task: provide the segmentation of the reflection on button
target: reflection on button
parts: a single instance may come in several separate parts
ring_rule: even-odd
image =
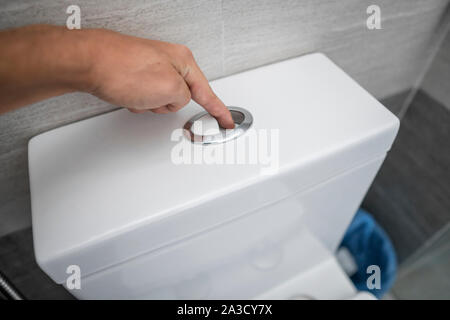
[[[251,126],[253,122],[253,118],[249,111],[239,107],[230,106],[229,109],[235,124],[235,128],[231,130],[227,130],[219,126],[216,120],[205,111],[202,112],[194,116],[185,123],[183,127],[183,132],[186,138],[187,138],[194,143],[207,145],[208,144],[214,144],[223,143],[237,138],[248,130]]]
[[[215,135],[220,133],[219,126],[217,120],[213,117],[208,114],[203,116],[199,119],[194,122],[192,126],[191,131],[196,135]]]

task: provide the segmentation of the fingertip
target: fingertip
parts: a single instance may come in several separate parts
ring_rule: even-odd
[[[222,116],[221,117],[217,119],[221,127],[227,129],[233,129],[235,128],[235,124],[233,119],[229,110],[227,109],[226,115]]]
[[[232,121],[227,121],[223,123],[222,127],[226,129],[234,129],[235,127],[235,123],[231,120]]]

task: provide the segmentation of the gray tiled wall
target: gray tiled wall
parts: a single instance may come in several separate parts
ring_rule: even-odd
[[[376,214],[379,220],[384,222],[386,228],[391,230],[391,235],[402,263],[392,292],[397,299],[450,299],[450,293],[450,111],[450,7],[442,21],[443,40],[417,92],[406,111],[396,144],[371,189],[366,200],[367,204],[381,209]],[[387,207],[379,204],[390,203]],[[390,171],[397,166],[396,172]]]
[[[435,50],[425,74],[411,101],[403,111],[402,123],[396,140],[384,164],[371,187],[363,203],[373,214],[389,233],[394,243],[400,262],[404,262],[408,257],[430,241],[434,236],[450,225],[450,173],[449,169],[450,159],[450,82],[450,8],[449,6],[439,25],[438,46]],[[385,100],[394,111],[398,111],[404,95],[400,94]]]
[[[436,56],[421,85],[422,89],[439,102],[445,106],[450,110],[450,12],[448,12],[445,26],[448,31]]]
[[[374,1],[346,0],[337,1],[323,0],[270,0],[264,1],[234,0],[148,1],[131,0],[65,1],[3,0],[0,4],[0,29],[34,23],[50,23],[64,25],[66,17],[65,10],[69,4],[77,3],[81,7],[82,27],[103,27],[138,36],[182,43],[189,46],[209,79],[213,79],[250,68],[310,52],[323,51],[376,97],[381,98],[406,90],[413,86],[422,69],[432,43],[433,35],[447,5],[448,0],[378,0]],[[89,95],[77,93],[55,98],[0,116],[0,235],[29,225],[29,200],[26,145],[29,138],[41,132],[115,108]],[[369,31],[365,26],[366,9],[369,4],[379,4],[382,11],[382,30]]]

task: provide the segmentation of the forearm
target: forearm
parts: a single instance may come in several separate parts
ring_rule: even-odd
[[[0,32],[0,42],[2,46],[0,53],[0,114],[50,97],[74,91],[89,91],[90,82],[89,77],[93,62],[93,49],[89,39],[89,30],[68,30],[63,27],[44,25],[34,25]]]

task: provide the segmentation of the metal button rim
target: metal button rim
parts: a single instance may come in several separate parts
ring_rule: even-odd
[[[189,140],[193,143],[206,145],[209,144],[217,144],[226,142],[235,139],[245,133],[251,126],[253,122],[253,118],[250,112],[243,108],[234,106],[227,106],[231,113],[233,111],[240,112],[244,117],[240,124],[235,124],[235,129],[226,129],[219,127],[219,133],[215,135],[198,135],[192,132],[192,127],[195,121],[208,114],[208,112],[204,111],[197,114],[188,120],[183,127],[184,134],[188,140]]]

